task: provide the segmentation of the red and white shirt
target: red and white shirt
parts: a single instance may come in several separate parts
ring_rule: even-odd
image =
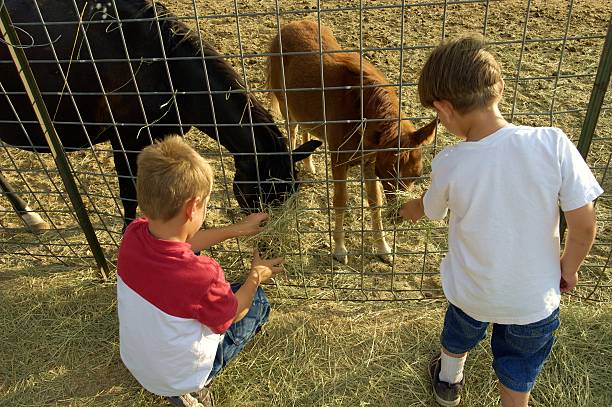
[[[189,243],[159,240],[149,232],[147,219],[141,217],[130,224],[124,235],[119,252],[117,272],[117,291],[121,360],[144,388],[153,393],[164,396],[176,396],[199,390],[203,387],[212,368],[219,341],[234,319],[237,308],[237,301],[218,263],[212,258],[194,255]]]

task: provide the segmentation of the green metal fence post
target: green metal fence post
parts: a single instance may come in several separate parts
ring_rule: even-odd
[[[102,278],[106,279],[109,272],[109,268],[102,250],[71,172],[69,163],[62,144],[56,132],[51,118],[47,110],[24,51],[22,47],[4,2],[0,6],[0,33],[10,52],[12,58],[42,129],[76,214],[80,225],[84,232],[90,248],[99,268]]]
[[[600,114],[601,109],[609,83],[612,69],[612,16],[608,24],[606,37],[601,56],[587,111],[586,113],[577,147],[582,156],[586,161],[591,144],[592,139]],[[566,221],[562,215],[560,226],[560,233],[562,240],[566,229]]]
[[[606,38],[602,52],[598,69],[596,76],[583,126],[581,132],[580,138],[578,142],[578,149],[584,158],[586,159],[589,151],[593,135],[599,118],[600,112],[609,83],[612,69],[612,17],[608,25]]]

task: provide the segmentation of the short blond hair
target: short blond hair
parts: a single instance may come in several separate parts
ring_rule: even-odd
[[[137,189],[138,204],[142,212],[150,219],[167,221],[174,217],[187,200],[198,197],[203,199],[210,195],[213,181],[213,173],[209,164],[179,136],[170,136],[145,148],[138,156]]]
[[[418,91],[422,106],[433,108],[433,101],[448,100],[457,111],[464,114],[476,109],[486,107],[500,99],[503,91],[503,82],[500,65],[488,50],[483,36],[472,34],[449,40],[442,43],[433,50],[422,69],[418,83]]]

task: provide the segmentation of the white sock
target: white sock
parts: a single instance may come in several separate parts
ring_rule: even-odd
[[[462,380],[463,376],[464,363],[466,362],[467,354],[460,358],[456,358],[449,356],[442,351],[441,358],[441,369],[439,375],[439,379],[450,384],[458,383]]]

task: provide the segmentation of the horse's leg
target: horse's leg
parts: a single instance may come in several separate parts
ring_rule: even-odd
[[[137,147],[131,150],[125,147],[128,151],[124,151],[113,142],[113,156],[119,183],[120,197],[124,210],[124,230],[131,221],[135,219],[137,206],[136,193],[136,187],[137,161],[138,151],[133,150],[139,150]]]
[[[297,141],[298,129],[299,127],[296,121],[296,119],[291,116],[286,114],[284,106],[284,102],[280,108],[284,118],[289,118],[288,131],[289,138],[291,146],[291,150],[295,150],[298,145]],[[313,162],[312,163],[311,155],[302,160],[302,165],[304,169],[312,174],[316,173]],[[302,134],[302,142],[305,143],[309,140],[309,135],[307,131],[303,129]]]
[[[293,120],[294,119],[290,119],[290,123],[291,122],[288,126],[288,133],[290,141],[292,151],[296,149],[298,145],[297,140],[298,128],[298,124],[293,124]]]
[[[311,174],[316,174],[316,169],[312,160],[312,155],[310,155],[301,161],[304,169]],[[303,138],[302,142],[305,143],[309,141],[310,139],[309,134],[307,131],[303,131]]]
[[[298,130],[298,126],[291,114],[287,111],[286,107],[285,100],[282,94],[275,94],[276,100],[278,104],[278,108],[280,113],[282,117],[286,122],[288,134],[289,146],[292,152],[297,146],[297,142],[296,135]]]
[[[298,131],[299,125],[298,127],[297,121],[291,114],[286,111],[285,106],[285,102],[283,97],[277,94],[277,99],[279,104],[279,108],[282,115],[289,122],[287,126],[290,143],[291,150],[295,150],[298,145],[297,139]],[[316,174],[314,166],[310,155],[302,160],[302,165],[304,169],[312,174]],[[307,131],[303,129],[302,133],[302,142],[305,143],[309,140],[309,135]]]
[[[305,170],[311,174],[316,174],[316,170],[313,163],[311,154],[302,160],[302,165]],[[297,147],[297,143],[298,125],[289,126],[290,135],[292,142],[292,151]],[[308,131],[302,128],[302,143],[307,143],[310,139]]]
[[[7,197],[15,211],[23,221],[28,229],[33,232],[38,232],[50,229],[49,224],[41,218],[42,217],[32,210],[26,203],[15,191],[1,173],[0,176],[0,188],[5,196]]]
[[[302,165],[305,170],[311,174],[316,174],[316,170],[313,163],[311,154],[302,160]],[[297,143],[298,125],[294,124],[289,126],[290,137],[292,141],[292,151],[297,147]],[[307,143],[310,139],[308,131],[302,128],[302,143]],[[294,122],[294,119],[292,117],[291,122]]]
[[[347,250],[345,246],[345,234],[343,224],[344,215],[348,199],[346,182],[347,178],[348,166],[344,164],[339,164],[332,159],[332,176],[334,183],[334,188],[333,205],[335,214],[334,243],[334,258],[338,261],[345,264],[348,264],[347,254]]]
[[[386,263],[391,263],[391,249],[387,243],[384,235],[382,222],[381,209],[383,202],[382,192],[379,183],[375,174],[375,167],[374,163],[366,163],[363,172],[365,179],[365,183],[368,199],[368,203],[371,210],[372,224],[372,228],[374,236],[375,246],[375,251],[379,259]]]

